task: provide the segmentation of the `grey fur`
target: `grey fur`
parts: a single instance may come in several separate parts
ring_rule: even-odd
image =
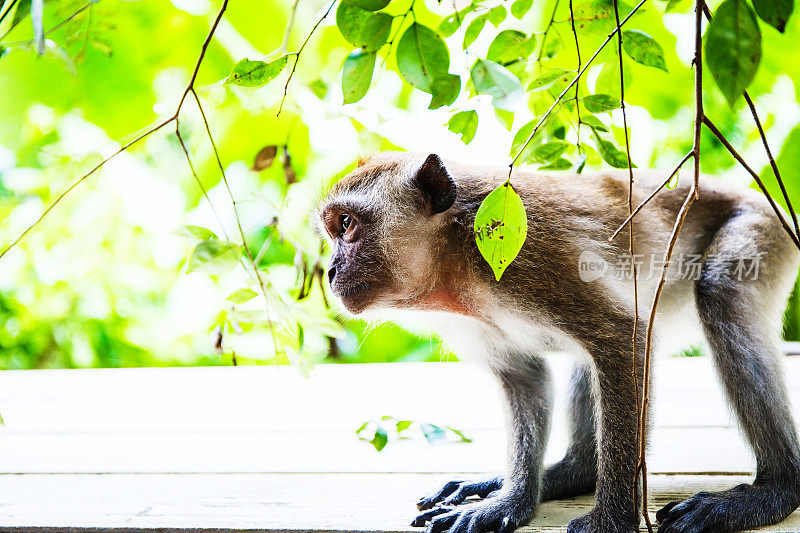
[[[422,316],[461,357],[480,360],[497,376],[507,399],[509,444],[507,475],[478,481],[451,483],[417,503],[422,512],[413,525],[428,524],[429,533],[509,532],[532,517],[539,501],[596,491],[596,508],[568,524],[569,533],[636,532],[640,518],[635,483],[637,415],[636,395],[641,393],[648,308],[631,302],[632,282],[582,281],[576,265],[586,250],[607,261],[628,256],[623,239],[610,243],[606,239],[627,215],[627,173],[576,174],[516,173],[511,181],[523,200],[528,216],[528,235],[519,255],[498,282],[476,248],[473,229],[477,209],[487,194],[506,179],[507,169],[463,166],[416,154],[382,153],[368,159],[333,188],[321,207],[322,220],[333,242],[332,287],[350,311],[383,318]],[[800,264],[800,257],[761,195],[704,177],[700,196],[688,214],[675,254],[696,254],[702,264],[699,278],[671,275],[664,290],[656,331],[674,327],[669,319],[683,320],[683,326],[698,326],[712,351],[723,387],[755,452],[759,467],[754,483],[719,493],[700,493],[684,502],[673,502],[658,513],[661,533],[734,531],[779,522],[800,505],[800,448],[781,374],[778,347],[781,313]],[[575,371],[571,396],[572,441],[564,458],[543,472],[542,461],[549,425],[550,402],[547,371],[538,354],[547,348],[573,352],[583,359]],[[656,197],[637,217],[633,235],[640,253],[662,253],[688,187],[685,183]],[[761,254],[760,277],[737,280],[722,268],[726,261]],[[665,175],[657,171],[637,171],[633,199],[637,204]],[[647,306],[661,267],[642,268],[639,289]],[[343,239],[336,222],[343,212],[353,215],[356,239]],[[635,346],[638,363],[634,377],[632,331],[635,316],[640,320]],[[655,346],[663,352],[668,345],[656,336]],[[682,336],[671,331],[666,340]]]

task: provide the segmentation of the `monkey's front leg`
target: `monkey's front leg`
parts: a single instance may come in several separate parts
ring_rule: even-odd
[[[508,472],[504,478],[495,478],[476,487],[485,489],[485,497],[492,493],[492,497],[482,501],[453,508],[448,506],[436,507],[420,514],[411,525],[422,526],[430,520],[426,533],[440,533],[446,531],[453,533],[481,533],[489,531],[509,533],[530,520],[538,503],[541,483],[543,457],[550,425],[552,403],[549,372],[544,361],[537,358],[526,358],[515,362],[513,366],[497,372],[506,399],[508,435]],[[453,494],[441,495],[447,492],[455,493],[464,483],[454,482],[432,497],[419,502],[427,506],[429,500],[443,501]],[[461,503],[458,500],[459,496],[447,503]]]
[[[606,335],[592,352],[596,364],[600,396],[600,440],[598,448],[598,475],[596,487],[596,506],[591,512],[570,522],[567,529],[568,533],[632,533],[638,530],[639,514],[638,510],[639,486],[634,490],[635,469],[637,460],[636,439],[637,428],[636,393],[637,382],[641,383],[641,364],[643,357],[639,356],[638,378],[635,382],[631,366],[631,353],[630,338],[622,333],[616,341]],[[629,331],[621,325],[619,332]]]

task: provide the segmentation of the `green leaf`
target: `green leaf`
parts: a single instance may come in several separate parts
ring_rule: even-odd
[[[452,132],[461,135],[461,139],[465,144],[469,144],[473,139],[478,127],[478,116],[476,112],[472,110],[457,113],[451,117],[447,124],[448,129]]]
[[[571,169],[573,165],[570,161],[564,158],[560,157],[545,165],[540,166],[538,170],[554,170],[558,171]]]
[[[336,24],[343,37],[349,42],[355,46],[362,47],[362,29],[368,19],[372,16],[371,12],[360,7],[351,1],[345,0],[339,3],[336,14]]]
[[[361,49],[357,49],[350,53],[345,60],[342,70],[342,87],[344,98],[344,104],[355,103],[365,95],[369,88],[373,74],[376,57],[376,52],[366,52]]]
[[[368,11],[378,11],[388,6],[391,0],[345,0],[351,2],[361,8]]]
[[[595,94],[593,95],[589,95],[581,99],[584,106],[590,113],[596,113],[607,112],[620,107],[621,103],[618,98],[604,94]]]
[[[494,109],[494,113],[497,120],[503,127],[510,131],[513,125],[515,115],[513,111],[508,111],[495,107]]]
[[[445,430],[438,426],[431,424],[425,423],[421,423],[420,427],[427,441],[433,443],[440,442],[446,440],[447,436]]]
[[[609,131],[608,127],[593,114],[581,114],[581,122],[589,127],[598,131],[605,132]]]
[[[465,20],[466,16],[476,8],[476,4],[473,3],[461,10],[455,12],[442,20],[439,25],[438,30],[443,37],[448,37],[455,33]]]
[[[524,93],[523,89],[518,78],[506,68],[490,60],[478,59],[471,69],[470,74],[471,79],[478,93],[492,96],[492,105],[502,110],[513,111],[515,105]]]
[[[792,0],[753,0],[753,5],[757,14],[763,20],[777,29],[782,34],[785,30],[786,24],[793,11],[794,5]]]
[[[510,9],[511,13],[515,18],[520,19],[527,13],[528,13],[532,6],[534,0],[515,0]]]
[[[228,296],[226,299],[236,304],[244,303],[255,298],[258,294],[254,291],[250,289],[246,288],[242,288],[237,290]]]
[[[496,28],[506,19],[507,15],[507,11],[505,7],[500,5],[491,9],[487,14],[488,19]]]
[[[450,74],[445,74],[435,78],[431,86],[430,91],[432,95],[431,101],[429,105],[429,109],[437,109],[442,106],[452,104],[457,98],[461,88],[461,79],[458,75]]]
[[[597,131],[593,130],[598,151],[602,159],[612,167],[620,169],[628,169],[628,158],[625,152],[618,149],[613,142],[602,138]],[[631,163],[632,169],[637,167]]]
[[[446,426],[447,431],[448,430],[458,437],[459,441],[468,443],[472,442],[472,439],[468,437],[460,430],[454,428],[450,426]]]
[[[367,428],[371,421],[368,420],[361,424],[355,431],[356,434],[359,434]]]
[[[625,30],[623,33],[624,38],[623,43],[623,49],[633,60],[643,65],[658,68],[666,72],[668,71],[663,55],[663,48],[650,35],[638,30]]]
[[[415,22],[405,31],[397,45],[396,54],[398,70],[405,81],[414,87],[427,92],[431,92],[431,87],[435,79],[448,73],[449,65],[449,51],[444,41],[429,28]]]
[[[550,162],[560,157],[569,148],[570,144],[565,141],[557,140],[555,141],[550,141],[536,146],[533,150],[533,157],[542,162]]]
[[[327,83],[322,80],[318,78],[308,84],[308,88],[320,99],[323,99],[327,93],[328,89]]]
[[[523,148],[525,142],[532,132],[538,120],[534,119],[522,126],[516,133],[513,138],[510,156],[513,157]],[[529,161],[532,155],[533,147],[533,142],[531,142],[525,148],[523,152],[520,156],[520,161]],[[541,136],[541,131],[537,133],[537,137]]]
[[[535,36],[529,39],[525,33],[517,30],[504,30],[499,33],[490,45],[488,49],[486,58],[499,64],[504,65],[521,59],[525,59],[532,54],[536,45],[536,40]]]
[[[393,20],[393,17],[385,13],[374,13],[367,18],[362,27],[360,37],[360,45],[368,51],[376,51],[386,43],[389,36]]]
[[[241,251],[239,246],[235,243],[213,239],[200,242],[193,250],[188,263],[187,272],[202,271],[211,274],[220,274],[229,271],[237,265],[241,256]]]
[[[236,63],[226,81],[227,84],[232,84],[243,87],[259,87],[268,83],[280,74],[287,64],[288,56],[285,55],[270,62],[260,61],[251,61],[245,58]]]
[[[379,452],[384,449],[388,442],[388,435],[385,429],[379,426],[378,426],[375,431],[374,437],[369,441],[374,447]]]
[[[463,38],[462,47],[466,49],[477,39],[488,20],[488,13],[476,17],[476,18],[468,25]]]
[[[413,422],[412,421],[402,420],[398,420],[396,423],[396,430],[398,434],[406,430],[411,426]]]
[[[474,225],[474,229],[477,246],[481,254],[493,270],[496,280],[500,280],[502,275],[511,262],[516,258],[524,243],[527,233],[527,218],[524,206],[521,199],[507,180],[487,196],[479,206]]]
[[[540,91],[548,88],[558,80],[563,79],[564,83],[569,83],[573,77],[569,75],[575,72],[561,68],[552,68],[541,73],[527,86],[527,91]]]
[[[666,184],[665,187],[670,190],[674,190],[677,186],[679,182],[679,171],[676,171],[675,173]]]
[[[719,7],[706,32],[705,54],[709,69],[731,108],[755,77],[761,57],[761,34],[755,15],[745,0],[725,0]]]
[[[192,225],[186,225],[179,229],[176,233],[187,237],[196,238],[200,240],[213,240],[219,238],[212,231],[206,228],[198,226]]]

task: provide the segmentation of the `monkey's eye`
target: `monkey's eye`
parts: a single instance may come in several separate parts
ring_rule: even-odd
[[[352,217],[348,214],[344,213],[340,215],[339,223],[342,229],[342,234],[346,234],[352,223]]]

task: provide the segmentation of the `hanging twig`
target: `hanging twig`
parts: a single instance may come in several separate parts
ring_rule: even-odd
[[[795,235],[800,237],[800,226],[797,217],[779,170],[768,143],[760,120],[753,102],[749,95],[745,90],[744,97],[749,108],[760,135],[764,149],[785,201],[790,215],[794,224]]]
[[[635,258],[634,227],[632,221],[629,225],[629,250],[633,280],[634,308],[634,318],[632,330],[632,374],[634,382],[635,396],[635,412],[637,416],[637,424],[635,444],[638,451],[644,438],[643,430],[638,417],[640,403],[638,369],[639,365],[638,356],[639,299],[638,284],[638,271]],[[625,100],[624,81],[624,68],[622,52],[623,40],[619,17],[618,0],[613,1],[616,26],[618,60],[620,80],[619,84],[620,94],[620,107],[622,114],[625,145],[629,180],[628,181],[628,207],[629,217],[633,212],[633,196],[634,178],[632,166]],[[645,467],[643,460],[641,465],[637,465],[632,482],[632,489],[635,503],[637,499],[639,472]],[[643,505],[642,510],[648,531],[654,533],[646,505]],[[644,500],[646,501],[647,480],[645,474],[642,478]]]
[[[573,5],[573,0],[569,0],[569,7],[571,27],[574,38],[577,58],[577,71],[581,71],[582,64],[580,48],[578,36],[575,25],[575,21]],[[577,115],[577,125],[576,129],[577,139],[577,149],[579,154],[583,153],[580,140],[580,131],[582,122],[581,117],[579,99],[579,83],[577,83],[575,87],[575,94],[574,99]],[[617,28],[618,32],[619,34],[619,28]]]
[[[84,11],[94,5],[90,2],[82,6],[66,18],[54,26],[44,32],[45,36],[57,30],[78,16]],[[34,39],[28,39],[28,40],[5,42],[0,42],[0,46],[21,46],[31,44],[33,44]],[[0,36],[0,40],[7,36],[21,21],[21,19],[14,23]]]
[[[753,178],[766,197],[770,205],[780,221],[783,227],[800,250],[800,242],[787,222],[776,202],[768,192],[763,182],[760,177],[746,162],[742,157],[727,140],[720,131],[711,121],[708,117],[704,117],[703,121],[707,128],[712,132],[731,154]]]
[[[637,206],[633,211],[608,239],[610,242],[614,240],[624,228],[639,212],[644,206],[648,203],[665,187],[666,187],[675,175],[685,163],[694,153],[693,149],[685,155],[663,183],[653,190],[650,195]]]
[[[795,234],[800,239],[800,226],[798,222],[798,218],[792,204],[776,162],[774,158],[758,115],[754,104],[748,92],[744,90],[743,95],[756,125],[763,145],[771,167],[775,176],[793,222]],[[704,5],[703,12],[709,23],[713,17],[710,10],[707,5]],[[763,186],[761,188],[765,195],[770,196]]]
[[[0,260],[13,248],[50,213],[52,209],[56,206],[74,189],[110,161],[120,154],[139,142],[167,125],[177,121],[188,93],[194,91],[194,86],[200,66],[205,56],[207,49],[227,7],[229,0],[223,0],[222,4],[203,43],[188,84],[181,96],[174,112],[170,117],[149,128],[130,141],[124,144],[120,148],[77,179],[51,202],[38,218],[31,224],[10,244],[0,252]]]
[[[230,199],[238,231],[247,257],[251,267],[255,275],[264,300],[267,323],[272,324],[270,317],[269,304],[269,298],[266,292],[266,285],[261,275],[260,271],[248,245],[238,212],[238,203],[229,184],[221,158],[212,134],[208,120],[196,91],[192,87],[191,92],[196,102],[199,111],[220,172],[220,176],[227,191]],[[279,352],[277,340],[275,335],[274,328],[269,327],[275,351],[275,356],[277,360]]]
[[[700,145],[703,121],[705,117],[702,96],[702,20],[704,0],[696,0],[695,11],[695,52],[693,61],[695,78],[695,115],[692,153],[693,157],[694,176],[693,183],[676,217],[665,255],[664,263],[655,292],[648,322],[646,336],[642,402],[639,423],[643,437],[639,443],[637,470],[642,476],[642,511],[647,517],[647,485],[646,452],[647,417],[649,401],[649,391],[653,333],[655,318],[676,243],[690,208],[699,195],[700,161],[701,150]],[[653,528],[648,521],[648,527],[651,532]]]
[[[514,166],[521,155],[557,106],[558,106],[569,91],[573,87],[604,48],[611,40],[617,32],[619,28],[627,22],[644,4],[648,0],[641,0],[621,22],[619,26],[614,28],[607,36],[603,42],[573,78],[567,86],[556,98],[549,108],[542,116],[534,127],[531,133],[515,155],[512,160],[509,166],[509,176],[510,178]]]
[[[288,93],[288,88],[295,72],[302,52],[316,30],[331,11],[337,0],[332,0],[331,3],[323,14],[314,25],[297,52],[290,54],[294,56],[293,64],[284,86],[283,95],[276,116],[280,116]]]

